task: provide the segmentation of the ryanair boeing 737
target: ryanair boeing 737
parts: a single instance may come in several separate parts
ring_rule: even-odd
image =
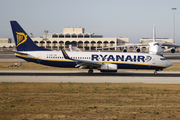
[[[162,70],[172,65],[172,62],[171,62],[167,60],[163,57],[162,56],[143,53],[128,53],[120,52],[122,53],[116,52],[67,52],[62,48],[61,47],[61,51],[51,51],[51,50],[40,47],[37,46],[27,34],[16,21],[10,21],[15,42],[17,50],[13,52],[15,52],[16,57],[21,58],[29,62],[32,62],[45,65],[59,67],[68,67],[72,68],[76,67],[85,69],[89,69],[88,73],[93,73],[93,69],[97,69],[101,71],[102,72],[117,72],[118,69],[152,69],[156,71]]]

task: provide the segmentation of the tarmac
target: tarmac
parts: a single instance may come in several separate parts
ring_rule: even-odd
[[[76,83],[143,83],[162,84],[180,84],[180,72],[165,72],[161,71],[156,74],[153,73],[153,71],[145,71],[147,72],[141,71],[129,71],[127,72],[123,71],[119,71],[116,73],[101,73],[97,71],[96,70],[93,74],[89,74],[85,71],[81,72],[83,71],[11,71],[7,70],[9,71],[0,71],[0,82],[44,82],[63,83],[67,83],[71,82]]]

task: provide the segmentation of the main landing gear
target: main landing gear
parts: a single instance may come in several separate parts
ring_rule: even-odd
[[[154,74],[157,74],[157,70],[155,70]]]
[[[88,72],[88,74],[92,74],[93,73],[93,69],[89,69]]]

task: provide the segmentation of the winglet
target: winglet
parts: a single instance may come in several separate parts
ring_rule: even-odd
[[[62,47],[61,50],[65,59],[71,59]]]

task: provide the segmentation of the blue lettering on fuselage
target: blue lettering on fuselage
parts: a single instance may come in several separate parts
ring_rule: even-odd
[[[144,59],[146,58],[143,56],[138,56],[138,59],[137,59],[139,63],[141,59],[143,63],[144,62],[146,61]]]
[[[120,61],[118,60],[124,61],[124,55],[121,56],[117,55],[116,56],[116,61]]]
[[[94,61],[94,58],[97,62],[98,60],[98,55],[93,54],[92,57],[92,61]]]
[[[136,61],[136,57],[135,55],[133,60],[134,60],[135,63]]]
[[[113,55],[109,55],[109,58],[108,56],[107,61],[115,61],[114,56]]]
[[[126,59],[124,60],[126,61],[130,60],[132,63],[132,59],[130,55],[127,55]]]
[[[102,61],[105,61],[107,55],[104,56],[102,55],[99,56],[102,58]]]
[[[140,56],[136,55],[138,56],[134,55],[135,56],[127,55],[126,57],[123,55],[119,56],[121,55],[105,55],[99,54],[101,55],[93,54],[92,55],[92,61],[100,61],[98,60],[103,61],[118,61],[133,62],[145,62],[145,56],[139,55]]]

